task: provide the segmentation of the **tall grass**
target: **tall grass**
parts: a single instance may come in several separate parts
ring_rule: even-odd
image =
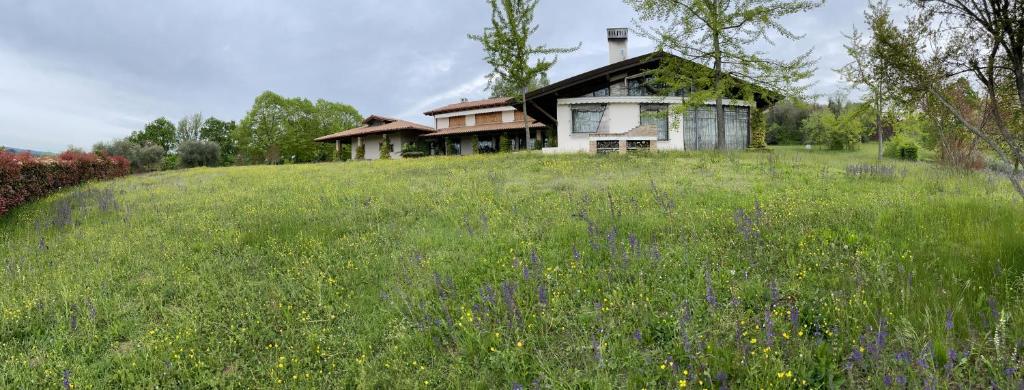
[[[674,154],[593,157],[526,154],[289,166],[204,169],[146,175],[69,190],[8,214],[0,223],[0,388],[75,386],[79,388],[167,387],[610,388],[989,387],[1020,387],[1024,333],[1024,208],[1006,183],[978,175],[955,174],[924,163],[893,163],[885,169],[865,169],[871,153],[829,153],[782,149],[770,154]]]

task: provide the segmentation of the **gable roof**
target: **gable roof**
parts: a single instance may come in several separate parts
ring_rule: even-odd
[[[573,98],[581,96],[607,86],[613,76],[624,74],[634,74],[657,69],[666,58],[673,58],[685,61],[695,66],[708,68],[704,66],[663,51],[657,51],[652,53],[624,60],[589,71],[529,92],[526,97],[527,107],[534,118],[550,126],[554,126],[557,121],[556,114],[557,100],[561,98]],[[755,92],[755,99],[759,105],[770,105],[779,99],[775,93],[759,88],[762,92]],[[512,102],[518,109],[522,109],[524,105],[520,102]]]
[[[442,129],[436,132],[424,135],[424,137],[440,137],[467,134],[478,133],[501,132],[513,130],[518,130],[523,131],[524,127],[523,121],[511,122],[486,124]],[[536,129],[545,128],[545,125],[535,120],[530,120],[530,129]]]
[[[478,109],[508,106],[512,104],[512,99],[507,97],[461,102],[448,105],[425,112],[424,115],[430,116],[434,116],[448,113]]]
[[[367,135],[403,131],[413,131],[423,133],[431,133],[437,130],[430,127],[398,119],[374,115],[372,115],[363,121],[363,126],[356,128],[347,130],[315,139],[316,142],[332,142],[338,140]],[[370,127],[370,123],[382,122],[384,123]]]

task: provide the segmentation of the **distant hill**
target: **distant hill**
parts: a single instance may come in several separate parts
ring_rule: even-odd
[[[13,153],[18,153],[27,152],[34,156],[50,156],[55,153],[38,151],[26,149],[14,148],[15,147],[0,146],[0,148]]]

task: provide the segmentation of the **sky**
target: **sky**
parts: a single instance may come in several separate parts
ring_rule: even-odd
[[[427,124],[432,123],[422,112],[464,99],[485,98],[488,70],[478,43],[466,39],[467,33],[479,33],[490,23],[490,10],[485,0],[186,0],[164,1],[111,0],[0,0],[0,145],[44,151],[60,151],[71,145],[87,149],[97,142],[124,137],[160,116],[175,120],[195,112],[228,120],[241,120],[259,93],[269,90],[288,97],[320,98],[352,105],[362,113],[391,116]],[[634,27],[635,11],[620,0],[541,0],[535,20],[540,27],[534,41],[560,47],[582,45],[578,52],[562,55],[549,77],[553,82],[608,64],[607,27]],[[786,19],[785,24],[804,38],[798,41],[780,41],[766,47],[775,58],[788,59],[812,48],[819,64],[810,92],[822,95],[850,89],[833,70],[848,62],[842,33],[861,27],[867,0],[829,0],[823,8]],[[630,57],[652,52],[655,44],[633,33],[629,42]]]

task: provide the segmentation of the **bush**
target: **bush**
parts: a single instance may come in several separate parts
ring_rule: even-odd
[[[161,166],[161,170],[174,170],[179,167],[178,160],[178,155],[167,155],[162,159]]]
[[[426,156],[428,154],[426,149],[421,143],[417,141],[418,142],[407,143],[404,145],[400,155],[404,158],[417,158]]]
[[[860,113],[855,110],[848,110],[842,113],[838,117],[828,110],[819,110],[803,121],[803,130],[816,144],[823,145],[832,150],[856,150],[860,143],[865,130],[860,119]]]
[[[219,145],[213,142],[207,141],[184,141],[178,147],[178,166],[185,168],[218,166],[221,160]]]
[[[920,147],[915,140],[907,136],[901,134],[893,137],[885,145],[884,156],[890,158],[903,160],[916,161],[919,159],[919,151]]]
[[[752,108],[750,112],[751,130],[750,148],[755,149],[763,149],[767,148],[766,136],[767,126],[766,117],[761,109],[757,108]]]
[[[357,147],[356,148],[356,154],[355,159],[358,160],[364,160],[365,158],[365,144],[359,143]]]
[[[135,173],[154,171],[160,169],[160,163],[166,153],[163,148],[157,145],[142,146],[127,139],[119,139],[110,144],[98,143],[93,148],[93,152],[99,155],[118,156],[127,158],[131,165],[131,171]]]
[[[511,141],[506,133],[502,133],[499,140],[499,151],[503,153],[511,152],[512,147],[511,146]]]
[[[393,146],[390,142],[389,135],[385,133],[382,138],[380,149],[380,159],[387,160],[391,159],[391,154],[393,150]]]
[[[0,150],[0,215],[21,204],[50,194],[67,187],[93,180],[105,180],[128,175],[130,171],[130,163],[125,157],[100,155],[75,151],[66,151],[55,158],[35,158],[26,153],[16,155]]]
[[[479,136],[478,135],[474,135],[472,139],[472,150],[474,154],[479,154],[480,152]]]

